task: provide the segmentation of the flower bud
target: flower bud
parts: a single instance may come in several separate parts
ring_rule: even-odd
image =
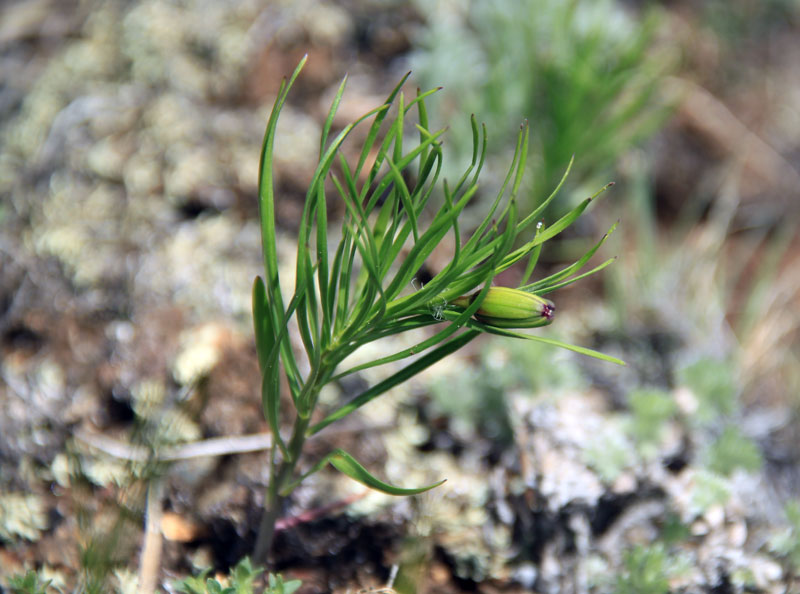
[[[507,287],[490,287],[486,296],[475,314],[475,318],[482,323],[500,328],[527,328],[543,326],[552,322],[555,310],[554,304],[550,301],[532,293],[518,289]],[[459,307],[465,308],[476,299],[479,293],[475,293],[457,298],[451,303]]]

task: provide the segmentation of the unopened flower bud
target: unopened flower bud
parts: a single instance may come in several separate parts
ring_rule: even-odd
[[[500,328],[527,328],[543,326],[552,322],[555,311],[555,305],[550,301],[532,293],[518,289],[506,287],[491,287],[475,314],[475,318],[482,323]],[[457,298],[451,303],[459,307],[465,308],[476,299],[479,293],[475,293]]]

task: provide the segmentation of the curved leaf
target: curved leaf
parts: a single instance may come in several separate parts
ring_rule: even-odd
[[[467,324],[471,328],[481,329],[484,332],[501,336],[525,339],[565,349],[584,355],[609,362],[624,366],[627,364],[624,361],[615,357],[590,349],[567,343],[551,338],[543,337],[538,335],[521,333],[492,326],[470,319]]]
[[[260,276],[256,276],[253,286],[252,297],[252,303],[254,327],[256,346],[261,373],[264,374],[267,361],[275,340],[274,331],[272,324],[272,317],[268,309],[266,289],[263,280]]]
[[[430,485],[418,488],[402,488],[394,486],[379,480],[371,474],[349,454],[343,450],[337,449],[327,456],[327,461],[338,470],[352,479],[357,481],[372,489],[391,495],[400,496],[405,496],[419,494],[439,486],[444,483],[446,479],[442,480]]]

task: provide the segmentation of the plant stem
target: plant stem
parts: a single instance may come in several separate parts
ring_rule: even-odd
[[[293,475],[306,438],[306,434],[310,421],[310,417],[303,418],[299,413],[295,419],[292,435],[287,447],[289,457],[283,460],[277,465],[271,465],[270,481],[265,494],[264,509],[258,531],[258,535],[253,555],[255,563],[266,563],[275,533],[275,524],[279,516],[285,496],[281,495],[281,491]],[[319,386],[313,390],[312,400],[315,404],[319,390]]]
[[[279,495],[272,487],[275,477],[271,477],[270,484],[267,490],[267,495],[265,499],[264,507],[258,531],[258,535],[253,555],[253,561],[258,564],[262,564],[268,561],[267,556],[271,547],[275,529],[275,524],[279,516],[284,498]]]

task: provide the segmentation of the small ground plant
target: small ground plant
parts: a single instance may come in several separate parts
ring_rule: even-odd
[[[38,574],[34,570],[30,570],[24,575],[17,575],[12,577],[9,582],[9,589],[14,594],[46,594],[48,588],[51,582],[50,580],[42,580]]]
[[[231,571],[224,585],[219,580],[208,577],[211,569],[206,569],[197,576],[184,579],[175,584],[177,591],[186,594],[252,594],[256,591],[254,583],[259,576],[263,573],[264,569],[260,567],[254,567],[246,556]],[[302,584],[301,580],[292,580],[285,582],[280,574],[269,573],[267,577],[268,581],[267,587],[261,591],[265,594],[292,594],[299,589]]]
[[[530,282],[542,245],[571,225],[605,187],[548,226],[539,219],[563,182],[531,212],[520,214],[517,204],[527,154],[529,134],[527,123],[521,127],[511,165],[500,189],[477,226],[469,234],[458,224],[461,214],[478,192],[478,180],[486,153],[486,131],[472,118],[473,152],[471,163],[457,181],[438,183],[443,159],[442,137],[445,129],[430,130],[425,102],[435,89],[407,99],[401,89],[407,77],[394,88],[385,103],[332,135],[334,118],[344,92],[346,79],[341,84],[322,128],[318,165],[309,186],[298,230],[295,281],[291,299],[285,300],[279,269],[276,232],[273,166],[277,121],[288,94],[305,62],[305,58],[281,87],[267,125],[260,164],[259,197],[265,276],[256,278],[253,291],[253,309],[257,349],[262,376],[262,406],[274,437],[270,458],[270,478],[254,559],[265,560],[282,502],[305,478],[329,464],[365,486],[393,495],[418,494],[442,483],[415,488],[399,488],[377,479],[344,450],[335,449],[301,473],[297,470],[305,440],[485,333],[536,341],[619,363],[618,359],[552,339],[516,331],[551,324],[556,306],[543,296],[598,271],[614,261],[609,259],[588,272],[580,272],[604,241],[607,234],[578,261],[540,280]],[[323,386],[364,369],[405,360],[412,362],[332,411],[318,412],[318,397]],[[372,341],[431,326],[438,328],[425,339],[390,356],[342,369],[348,355]],[[454,249],[450,261],[424,285],[414,281],[431,253],[449,234]],[[347,161],[342,145],[358,125],[371,120],[354,164]],[[524,270],[518,287],[493,287],[494,276],[518,264]],[[288,389],[294,422],[286,436],[279,425],[282,389]],[[344,203],[345,213],[342,225],[328,225],[328,205],[334,199]],[[441,206],[429,215],[425,207],[434,191],[442,193]],[[304,353],[299,354],[289,337],[298,332]],[[415,130],[412,143],[406,127]]]

